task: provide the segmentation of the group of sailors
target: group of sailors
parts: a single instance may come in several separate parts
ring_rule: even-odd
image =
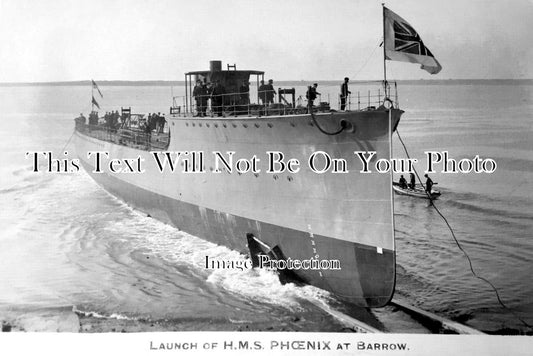
[[[149,113],[149,114],[146,120],[141,125],[141,129],[146,133],[150,133],[155,130],[157,134],[163,133],[166,120],[164,114],[162,115],[159,111],[156,115],[156,113]]]
[[[197,113],[195,116],[205,117],[209,100],[211,101],[211,106],[213,113],[217,116],[222,116],[224,106],[231,106],[238,112],[247,112],[247,107],[250,103],[250,84],[247,80],[243,80],[239,88],[237,93],[233,93],[227,94],[226,89],[219,80],[215,80],[214,84],[210,82],[206,83],[198,79],[192,93],[196,103]],[[273,81],[271,78],[266,85],[262,79],[258,90],[259,99],[262,105],[269,105],[274,103],[276,92],[273,85]],[[311,105],[319,94],[316,90],[318,84],[316,83],[308,89],[307,97]]]
[[[249,96],[249,82],[245,79],[239,88],[238,93],[233,93],[233,95],[228,95],[225,87],[221,84],[220,80],[215,80],[214,84],[210,82],[206,83],[199,79],[197,81],[192,94],[196,101],[197,113],[195,116],[205,117],[209,99],[211,102],[211,106],[213,113],[217,116],[222,116],[224,107],[228,105],[234,107],[239,111],[250,103]]]
[[[415,175],[414,173],[410,173],[410,183],[408,184],[406,180],[402,174],[399,180],[399,184],[400,188],[405,189],[409,188],[410,189],[415,189],[416,184]],[[434,183],[430,177],[426,174],[423,176],[426,178],[426,182],[425,187],[426,192],[431,193]]]
[[[122,127],[126,121],[128,115],[120,115],[117,109],[117,111],[106,112],[103,118],[104,120],[104,126],[115,129]],[[88,120],[88,124],[95,126],[100,124],[100,118],[97,111],[92,111],[89,115]],[[79,117],[75,119],[76,122],[82,124],[87,124],[87,118],[81,112]]]
[[[89,120],[88,124],[91,125],[98,125],[99,121],[98,113],[96,111],[92,111],[89,115]],[[80,116],[74,119],[77,124],[81,124],[85,125],[87,122],[87,118],[82,114],[84,113],[80,113]]]
[[[274,102],[274,98],[276,94],[276,92],[273,86],[273,80],[269,78],[268,84],[265,84],[264,80],[261,80],[260,84],[261,84],[258,89],[259,98],[261,101],[263,105],[267,105],[275,103]]]
[[[120,128],[125,128],[128,124],[130,113],[119,114],[118,110],[114,111],[106,112],[103,118],[104,122],[100,124],[100,118],[97,111],[92,111],[89,115],[88,120],[88,124],[94,126],[98,126],[98,125],[109,128],[112,130],[116,130]],[[139,128],[146,133],[150,133],[155,130],[157,134],[163,133],[166,122],[165,116],[159,112],[157,113],[149,113],[146,119],[140,123]],[[75,119],[76,123],[83,124],[87,124],[87,118],[80,112],[80,116]]]
[[[212,112],[217,116],[222,116],[224,106],[232,106],[236,111],[241,112],[243,107],[245,108],[244,112],[247,112],[246,108],[250,103],[250,83],[245,79],[240,86],[237,93],[232,93],[228,94],[225,87],[221,84],[220,80],[215,80],[213,84],[210,82],[206,83],[198,79],[194,88],[192,94],[196,102],[197,112],[196,116],[206,117],[209,99],[211,103]],[[267,84],[261,79],[258,91],[258,96],[262,105],[269,105],[274,103],[276,92],[273,85],[273,80],[269,79]],[[349,82],[349,78],[345,77],[340,89],[340,110],[345,111],[349,96],[351,93],[348,86]],[[313,107],[315,101],[320,94],[317,90],[318,83],[315,83],[307,88],[306,97],[308,101],[308,107]]]
[[[115,129],[119,128],[123,125],[124,121],[124,120],[117,110],[116,111],[106,112],[104,116],[105,126],[111,128]]]

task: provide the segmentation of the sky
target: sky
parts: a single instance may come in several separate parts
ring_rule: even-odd
[[[185,72],[209,69],[209,60],[221,60],[224,65],[237,63],[237,69],[265,70],[267,77],[277,80],[335,80],[348,76],[353,80],[378,80],[383,78],[383,50],[379,46],[382,36],[382,0],[209,0],[99,0],[81,1],[52,0],[46,1],[0,0],[0,82],[35,82],[88,80],[183,80]],[[385,5],[411,24],[444,68],[438,75],[430,75],[415,64],[387,61],[387,76],[391,79],[520,79],[533,78],[533,50],[530,25],[533,21],[533,0],[389,0]]]

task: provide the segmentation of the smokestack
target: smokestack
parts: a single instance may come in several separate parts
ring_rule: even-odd
[[[210,62],[210,71],[214,72],[215,71],[221,71],[222,69],[222,61],[217,60],[213,60],[211,61]]]

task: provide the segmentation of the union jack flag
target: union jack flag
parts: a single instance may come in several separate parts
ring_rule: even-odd
[[[435,58],[428,48],[424,44],[422,40],[418,34],[410,24],[392,11],[385,7],[384,8],[385,31],[384,35],[385,49],[385,59],[391,60],[402,61],[421,64],[423,69],[432,74],[437,74],[442,68],[440,64]]]

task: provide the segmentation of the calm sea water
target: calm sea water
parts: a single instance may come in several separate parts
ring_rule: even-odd
[[[68,318],[62,321],[59,328],[48,321],[68,309],[110,320],[170,321],[186,330],[237,330],[243,326],[260,330],[341,331],[343,325],[313,305],[317,301],[340,307],[327,292],[308,286],[281,285],[274,274],[262,271],[206,270],[199,261],[207,254],[227,259],[244,258],[235,252],[183,233],[138,213],[104,191],[83,172],[72,174],[36,174],[31,171],[31,161],[24,156],[27,151],[51,151],[59,155],[64,146],[73,152],[73,145],[68,143],[73,131],[73,117],[90,110],[91,87],[0,87],[0,150],[2,157],[0,178],[0,320],[8,321],[26,330],[70,330]],[[478,274],[492,281],[507,306],[528,323],[533,324],[532,234],[533,228],[533,159],[532,86],[516,84],[501,85],[403,85],[399,89],[401,107],[406,111],[398,128],[411,156],[419,159],[418,171],[423,172],[426,159],[423,151],[448,151],[451,158],[491,157],[499,167],[494,174],[432,174],[443,196],[435,204],[447,218],[462,246],[468,253]],[[398,271],[396,293],[413,304],[485,331],[502,333],[527,329],[514,315],[499,305],[494,293],[488,286],[472,276],[466,259],[455,243],[442,219],[426,201],[410,197],[394,196]],[[172,95],[182,94],[181,89],[165,87],[103,87],[102,112],[130,105],[135,113],[168,112]],[[325,96],[336,97],[338,86],[318,88]],[[394,137],[394,157],[405,157],[402,146]]]

